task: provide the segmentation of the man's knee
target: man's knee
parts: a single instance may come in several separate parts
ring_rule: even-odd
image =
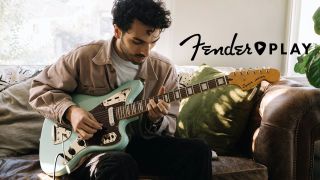
[[[138,175],[138,166],[136,162],[129,154],[122,152],[113,152],[109,153],[105,153],[98,157],[98,162],[96,165],[94,172],[94,176],[98,179],[135,179]]]

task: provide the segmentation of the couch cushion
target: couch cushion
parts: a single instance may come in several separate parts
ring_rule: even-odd
[[[1,91],[9,87],[14,84],[16,84],[32,77],[36,74],[40,72],[44,67],[45,66],[21,66],[7,65],[4,65],[0,66],[0,91]]]
[[[254,91],[243,91],[239,88],[233,85],[229,85],[220,87],[192,96],[181,101],[180,110],[177,127],[177,136],[188,138],[199,138],[204,139],[219,155],[234,154],[238,151],[235,146],[245,129],[247,124],[248,118],[251,112],[254,103],[255,93]],[[204,65],[192,76],[191,84],[194,84],[215,78],[224,74],[208,66]],[[186,78],[180,78],[183,80],[190,78]]]
[[[265,166],[261,164],[257,163],[251,159],[250,159],[239,157],[220,156],[218,160],[217,161],[213,161],[213,179],[218,180],[267,180],[268,178],[268,172],[266,166]]]
[[[22,82],[11,86],[1,92],[0,93],[0,130],[0,157],[27,154],[33,152],[38,151],[39,141],[40,134],[42,125],[44,118],[38,113],[32,109],[28,102],[29,95],[29,91],[31,84],[32,78]]]
[[[49,176],[47,176],[44,172],[43,173],[40,167],[40,163],[38,157],[38,155],[24,155],[26,156],[16,157],[9,157],[0,159],[0,179],[16,179],[43,180],[50,180],[53,179]]]
[[[218,160],[212,162],[213,168],[212,166],[213,178],[215,180],[268,180],[267,169],[264,165],[262,165],[254,162],[253,160],[239,157],[220,156]],[[52,178],[41,171],[39,162],[38,155],[26,155],[19,157],[10,157],[4,158],[0,160],[0,179],[18,179],[41,180],[47,180]],[[162,178],[151,176],[143,175],[145,176],[140,176],[139,180],[152,180],[161,179],[165,180],[166,178],[162,177]],[[58,178],[62,180],[71,179],[66,176]]]

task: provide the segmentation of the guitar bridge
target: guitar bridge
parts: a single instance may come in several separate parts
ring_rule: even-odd
[[[71,131],[63,127],[59,127],[59,126],[55,124],[52,128],[52,136],[53,144],[59,144],[65,141],[70,138],[71,134]]]

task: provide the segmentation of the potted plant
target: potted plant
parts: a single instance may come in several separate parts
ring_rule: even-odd
[[[310,84],[315,87],[320,88],[320,45],[316,44],[315,44],[309,52],[308,54],[304,54],[300,56],[296,59],[299,61],[295,64],[294,71],[298,73],[305,74]],[[314,30],[319,36],[320,34],[320,6],[316,11],[313,16],[314,26]]]

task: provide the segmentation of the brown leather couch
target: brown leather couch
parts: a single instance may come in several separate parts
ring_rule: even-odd
[[[257,111],[253,113],[253,118],[261,122],[257,134],[253,139],[253,143],[254,147],[253,156],[256,162],[263,164],[268,167],[268,171],[269,179],[296,180],[308,180],[313,179],[313,173],[320,170],[314,170],[314,149],[315,141],[320,140],[320,90],[312,87],[303,87],[299,84],[291,81],[283,80],[273,85],[264,84],[268,87],[264,91],[260,102],[257,107]]]
[[[251,116],[246,132],[239,143],[239,156],[219,156],[217,160],[212,160],[213,168],[213,179],[226,180],[234,179],[255,180],[265,180],[269,179],[274,180],[309,180],[314,179],[313,174],[320,171],[314,169],[314,142],[320,139],[320,90],[312,87],[304,87],[298,83],[286,80],[282,80],[272,85],[266,82],[263,82],[258,92],[259,97]],[[41,172],[37,155],[26,155],[28,156],[6,158],[0,160],[0,179],[51,179]],[[165,179],[165,178],[145,176],[141,176],[141,179]],[[65,177],[61,179],[69,179]]]

